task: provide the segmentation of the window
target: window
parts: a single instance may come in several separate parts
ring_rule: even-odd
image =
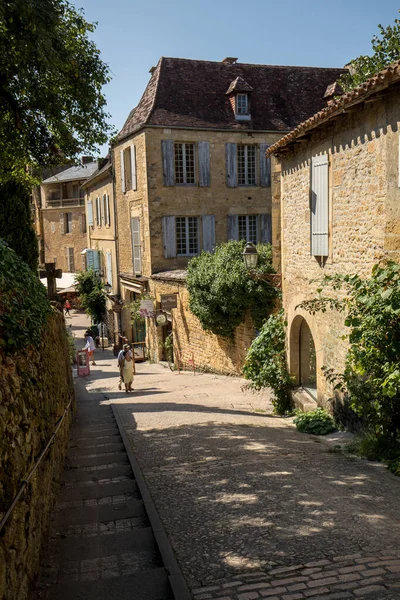
[[[79,188],[78,184],[72,184],[72,198],[79,198]]]
[[[96,198],[96,225],[99,227],[101,227],[102,221],[102,213],[101,202],[101,198],[97,197]]]
[[[236,99],[236,114],[239,115],[247,115],[249,114],[249,110],[248,95],[246,94],[237,94]]]
[[[175,180],[176,184],[195,184],[195,143],[175,143],[174,147],[175,149]]]
[[[238,180],[238,185],[256,185],[256,145],[238,145],[237,148]]]
[[[66,248],[67,272],[74,272],[74,249],[73,247],[71,248]]]
[[[124,193],[132,189],[132,190],[137,191],[136,157],[136,148],[134,144],[120,151],[121,171],[121,188],[123,193]]]
[[[257,215],[248,215],[244,216],[238,216],[238,222],[239,240],[244,240],[247,242],[251,242],[255,244],[258,242],[257,221]]]
[[[199,236],[198,217],[176,217],[176,243],[177,255],[185,256],[186,255],[196,255],[199,251]]]
[[[110,224],[110,213],[109,198],[108,194],[103,194],[103,214],[104,224],[109,226]]]
[[[81,214],[81,233],[85,234],[87,230],[86,221],[86,216],[83,212],[83,214]]]
[[[72,213],[65,213],[64,220],[65,234],[73,232],[72,231]]]

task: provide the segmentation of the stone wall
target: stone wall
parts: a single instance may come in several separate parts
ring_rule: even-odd
[[[0,357],[0,520],[10,505],[22,482],[29,472],[54,430],[56,423],[73,395],[73,385],[66,338],[64,318],[59,314],[54,314],[49,319],[40,348],[36,349],[28,346],[12,357]],[[0,535],[0,599],[5,600],[23,600],[31,596],[29,592],[38,570],[40,547],[47,530],[67,447],[69,430],[74,402],[58,432],[54,442],[39,468],[31,480]]]
[[[159,303],[161,294],[178,294],[178,307],[171,310],[173,334],[175,363],[179,360],[183,369],[192,369],[194,359],[196,369],[230,375],[239,375],[249,347],[254,337],[254,328],[249,318],[236,329],[234,340],[227,340],[212,333],[204,331],[197,317],[188,309],[189,295],[184,282],[150,280],[150,294]],[[163,327],[155,327],[154,322],[149,319],[147,329],[147,341],[150,360],[157,362],[162,359],[163,351]]]
[[[400,259],[400,190],[398,186],[398,124],[400,113],[397,90],[391,97],[380,99],[325,125],[323,129],[313,133],[308,141],[298,145],[281,159],[281,233],[283,288],[283,303],[288,319],[288,349],[290,371],[298,378],[298,328],[302,316],[307,322],[314,338],[317,366],[318,402],[325,405],[333,391],[321,373],[321,366],[331,367],[336,372],[342,371],[348,344],[342,337],[346,332],[343,315],[333,311],[311,315],[296,307],[301,301],[317,297],[318,279],[325,275],[357,273],[367,278],[376,263],[385,258]],[[327,153],[329,161],[329,254],[324,262],[310,254],[310,173],[311,157]]]
[[[87,233],[82,231],[82,218],[85,214],[85,206],[73,207],[42,210],[43,226],[43,233],[45,256],[45,262],[53,262],[56,257],[57,268],[61,268],[65,272],[69,271],[66,252],[66,248],[74,248],[74,272],[82,269],[82,258],[81,253],[87,246]],[[61,232],[60,213],[68,213],[72,213],[72,230],[69,234]]]

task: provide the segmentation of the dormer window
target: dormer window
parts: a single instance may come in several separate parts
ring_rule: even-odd
[[[242,116],[247,115],[249,115],[249,103],[248,94],[237,94],[236,99],[236,115]]]

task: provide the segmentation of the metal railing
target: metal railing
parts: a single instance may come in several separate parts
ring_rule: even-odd
[[[70,198],[54,199],[48,198],[46,202],[47,209],[48,208],[61,207],[84,206],[84,202],[85,202],[84,198]]]

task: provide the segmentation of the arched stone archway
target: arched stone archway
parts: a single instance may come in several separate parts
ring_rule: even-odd
[[[313,337],[309,326],[306,320],[302,316],[298,315],[292,321],[290,333],[290,359],[289,367],[291,375],[295,378],[295,385],[303,387],[307,391],[315,398],[317,398],[317,367],[315,345]]]

